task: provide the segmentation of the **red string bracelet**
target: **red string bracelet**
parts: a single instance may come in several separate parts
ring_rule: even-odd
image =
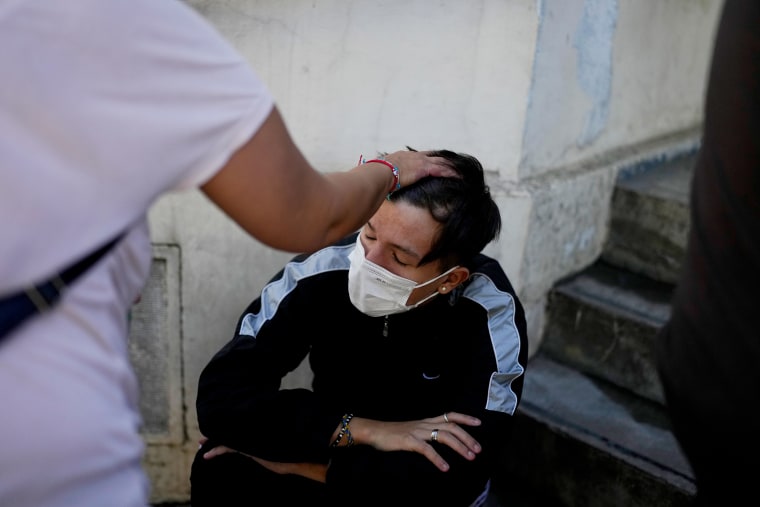
[[[391,187],[389,194],[401,188],[400,181],[399,172],[398,168],[388,161],[381,159],[377,159],[365,160],[360,155],[360,163],[364,164],[367,163],[379,163],[385,165],[390,168],[393,174],[394,178],[394,182]]]

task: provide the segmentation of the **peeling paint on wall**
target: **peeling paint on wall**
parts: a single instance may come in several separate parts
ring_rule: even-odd
[[[605,127],[608,118],[612,79],[612,65],[613,43],[618,13],[618,0],[585,0],[581,19],[574,36],[574,46],[577,51],[577,79],[580,87],[592,101],[591,110],[587,113],[584,128],[577,140],[578,146],[585,146],[595,139]]]
[[[578,156],[579,151],[593,144],[609,126],[612,95],[613,46],[618,14],[618,0],[541,0],[538,6],[539,22],[534,65],[523,139],[521,170],[527,173],[538,173]]]

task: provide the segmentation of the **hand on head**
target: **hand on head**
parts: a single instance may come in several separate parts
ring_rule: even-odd
[[[429,151],[402,150],[385,155],[384,159],[390,162],[398,168],[401,187],[409,185],[427,176],[444,177],[458,177],[458,174],[453,170],[449,161],[441,157],[434,157],[428,156]]]

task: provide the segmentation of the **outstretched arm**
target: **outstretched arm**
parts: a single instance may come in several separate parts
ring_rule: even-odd
[[[321,173],[312,167],[294,143],[278,110],[275,106],[266,120],[252,138],[237,151],[220,171],[201,188],[207,196],[251,235],[271,247],[292,252],[312,251],[335,241],[357,229],[371,217],[394,184],[395,178],[390,168],[383,164],[369,163],[343,172]],[[398,168],[400,183],[403,187],[428,175],[449,176],[455,175],[442,158],[427,157],[426,152],[398,151],[384,157]]]

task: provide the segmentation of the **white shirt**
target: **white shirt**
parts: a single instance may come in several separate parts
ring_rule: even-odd
[[[269,92],[239,54],[194,10],[178,0],[0,0],[0,298],[30,283],[41,281],[125,229],[131,231],[111,252],[71,287],[55,310],[34,318],[0,342],[0,434],[4,439],[0,459],[0,505],[17,507],[100,506],[145,506],[148,501],[148,485],[140,464],[142,453],[136,379],[128,361],[126,315],[147,279],[151,258],[146,212],[157,197],[168,191],[194,188],[208,180],[260,126],[274,106]]]

